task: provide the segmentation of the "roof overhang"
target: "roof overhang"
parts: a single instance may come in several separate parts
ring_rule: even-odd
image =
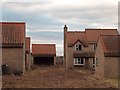
[[[32,54],[34,58],[35,57],[55,57],[57,55],[53,54]]]
[[[106,52],[104,53],[105,57],[120,57],[120,51],[119,53],[115,52],[117,53],[113,52],[115,53],[111,52],[112,53],[108,52],[110,53]]]
[[[90,58],[94,58],[95,56],[95,52],[76,52],[72,55],[77,58],[77,57]]]
[[[1,45],[0,43],[0,48],[23,48],[23,45],[25,44],[21,43],[13,43],[5,44],[7,43],[2,43]]]
[[[71,43],[66,44],[69,46],[67,47],[72,47],[78,42],[80,42],[84,47],[88,47],[88,44],[83,43],[83,42],[78,39],[78,40],[75,41],[77,42]]]

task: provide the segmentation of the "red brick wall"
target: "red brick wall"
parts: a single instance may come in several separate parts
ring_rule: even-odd
[[[105,57],[105,77],[108,78],[118,78],[118,62],[119,58],[117,57]]]
[[[15,71],[19,71],[24,73],[25,69],[25,53],[23,48],[2,48],[2,64],[8,64],[10,69],[14,72]]]
[[[98,44],[95,55],[95,58],[99,59],[98,60],[98,66],[96,66],[95,71],[95,75],[99,77],[110,78],[117,78],[118,76],[118,59],[120,58],[116,57],[105,57],[103,49],[102,41],[101,43],[100,38]]]
[[[104,77],[105,76],[104,72],[105,74],[105,69],[104,71],[105,65],[105,59],[102,45],[101,41],[99,39],[97,46],[96,53],[95,54],[95,58],[97,58],[98,62],[98,64],[95,68],[95,75],[99,77]]]

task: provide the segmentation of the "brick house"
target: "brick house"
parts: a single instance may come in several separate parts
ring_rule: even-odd
[[[37,65],[55,65],[56,63],[56,49],[55,44],[32,44],[32,51],[33,59],[33,63]]]
[[[118,35],[104,35],[106,36],[102,35],[104,36],[100,36],[98,40],[98,47],[97,45],[95,56],[96,60],[95,75],[100,77],[113,78],[117,78],[119,74],[119,78],[120,76],[119,70],[120,68],[120,59],[119,61],[120,57],[120,36]]]
[[[117,29],[85,29],[85,31],[68,31],[68,28],[65,24],[64,29],[64,62],[63,62],[65,67],[67,68],[71,68],[78,67],[86,69],[94,69],[95,67],[95,49],[96,51],[98,37],[101,35],[118,35]]]
[[[28,70],[29,70],[32,63],[31,64],[31,59],[30,46],[30,37],[26,37],[25,42],[26,46],[24,47],[26,47],[25,58],[25,69]]]
[[[5,64],[7,64],[9,68],[11,71],[11,72],[15,73],[16,72],[24,73],[25,71],[25,23],[23,22],[0,22],[0,24],[2,27],[1,33],[2,37],[1,36],[2,43],[0,43],[0,49],[2,49],[2,65]]]

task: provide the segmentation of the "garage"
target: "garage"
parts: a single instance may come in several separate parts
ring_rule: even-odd
[[[54,65],[54,57],[34,57],[34,64],[39,65]]]
[[[55,44],[32,44],[32,48],[33,62],[35,65],[55,65],[56,63],[56,58],[55,60],[56,56],[56,51]]]

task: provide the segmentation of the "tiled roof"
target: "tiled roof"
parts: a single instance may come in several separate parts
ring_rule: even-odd
[[[30,37],[26,37],[25,42],[26,52],[29,53],[30,51]]]
[[[66,36],[66,41],[68,46],[72,46],[79,40],[84,46],[88,46],[88,43],[97,43],[98,37],[101,35],[118,35],[118,33],[117,29],[85,29],[85,31],[80,31],[82,32],[78,31],[80,32],[76,31],[67,31]]]
[[[86,58],[88,57],[91,58],[89,57],[93,58],[95,54],[95,52],[93,51],[85,51],[87,52],[84,51],[82,52],[76,52],[72,55],[75,57],[81,57]]]
[[[52,56],[56,56],[56,49],[55,44],[32,44],[32,54],[35,55],[41,55],[46,56],[44,55]]]
[[[2,38],[2,43],[0,45],[2,44],[2,47],[22,47],[25,41],[25,23],[23,22],[0,22],[1,31],[0,33],[2,36],[1,40]]]
[[[105,56],[120,56],[120,35],[108,35],[104,36],[100,36],[100,39],[102,43],[104,51]]]
[[[88,44],[85,32],[78,32],[74,31],[76,32],[69,32],[71,31],[67,32],[66,36],[67,42],[68,47],[69,46],[73,46],[75,43],[75,42],[79,40],[80,42],[81,40],[81,42],[84,46],[88,46]]]
[[[117,29],[85,29],[86,34],[88,42],[97,42],[99,36],[102,35],[118,35],[118,33]]]

